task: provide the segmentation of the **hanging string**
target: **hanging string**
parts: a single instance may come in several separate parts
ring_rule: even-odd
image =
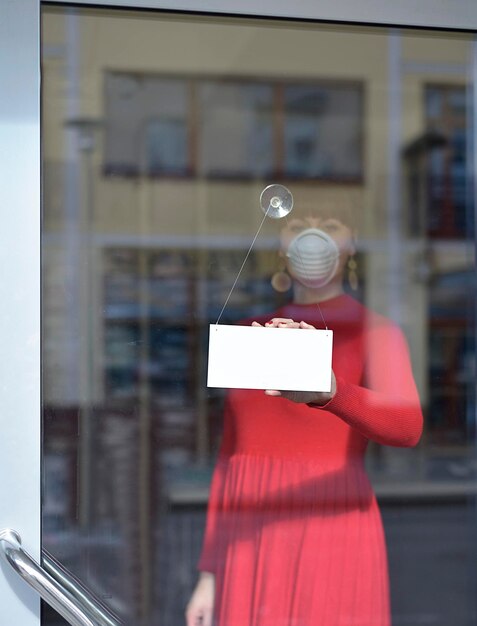
[[[242,264],[237,275],[230,291],[222,308],[218,317],[215,325],[217,326],[227,305],[229,300],[236,285],[243,269],[254,245],[264,223],[270,209],[272,205],[269,205],[260,224]]]
[[[231,288],[217,319],[215,325],[217,326],[220,320],[232,294],[250,254],[266,219],[268,215],[271,205],[269,205],[248,250]],[[325,329],[329,330],[321,308],[319,302],[316,302]],[[298,247],[297,246],[298,255],[305,272],[306,272],[306,266],[302,258]],[[288,227],[289,223],[287,217],[285,215],[285,219]]]

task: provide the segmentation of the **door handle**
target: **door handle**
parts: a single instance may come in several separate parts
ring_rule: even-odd
[[[73,626],[121,626],[121,622],[116,618],[89,593],[85,587],[74,578],[50,556],[46,553],[44,557],[45,569],[22,548],[20,535],[15,531],[9,528],[0,530],[0,555],[15,571],[26,582],[39,593],[40,597],[51,606]]]
[[[97,626],[123,626],[122,622],[93,594],[75,577],[54,558],[50,553],[43,549],[42,552],[42,564],[44,568],[60,585],[64,589],[70,593],[90,615]]]

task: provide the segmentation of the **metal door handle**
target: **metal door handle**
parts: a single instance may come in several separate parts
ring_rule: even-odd
[[[45,558],[46,571],[22,548],[21,539],[18,533],[11,529],[2,529],[0,533],[0,556],[33,588],[39,593],[40,597],[50,605],[73,626],[121,626],[121,622],[112,616],[105,607],[101,606],[81,584],[71,576],[48,555]]]
[[[83,610],[87,610],[94,623],[100,626],[122,626],[122,622],[94,595],[76,578],[66,569],[49,553],[44,548],[42,551],[42,563],[45,570],[59,583],[62,588],[70,593],[79,603]]]

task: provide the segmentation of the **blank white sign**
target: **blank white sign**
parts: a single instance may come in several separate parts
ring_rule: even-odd
[[[211,324],[209,330],[208,387],[254,389],[267,389],[329,392],[331,388],[331,373],[333,332],[329,330],[303,329],[290,329],[246,326],[218,325]]]

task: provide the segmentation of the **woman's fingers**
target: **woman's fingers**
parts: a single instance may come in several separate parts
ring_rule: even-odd
[[[204,609],[203,613],[202,618],[201,626],[212,626],[212,617],[213,613],[212,610],[208,609]]]
[[[303,321],[297,322],[290,318],[272,318],[270,321],[265,323],[265,327],[286,328],[294,328],[311,329],[315,329],[315,327]],[[261,326],[257,322],[253,322],[252,325],[256,325]]]
[[[278,318],[277,320],[276,318],[265,324],[265,326],[269,327],[278,328],[299,328],[299,323],[294,321],[295,320],[287,319],[282,319]]]
[[[288,324],[295,324],[294,320],[290,318],[272,318],[269,322],[265,323],[265,326],[270,327],[278,327],[285,326]]]
[[[186,620],[186,626],[196,626],[196,623],[199,618],[198,613],[191,608],[187,607],[185,614]]]
[[[201,572],[200,576],[191,598],[186,608],[185,614],[187,626],[212,626],[212,618],[214,605],[215,589],[215,575],[209,572]]]
[[[192,607],[186,611],[186,626],[212,626],[212,610],[206,607],[200,608],[196,607]]]

